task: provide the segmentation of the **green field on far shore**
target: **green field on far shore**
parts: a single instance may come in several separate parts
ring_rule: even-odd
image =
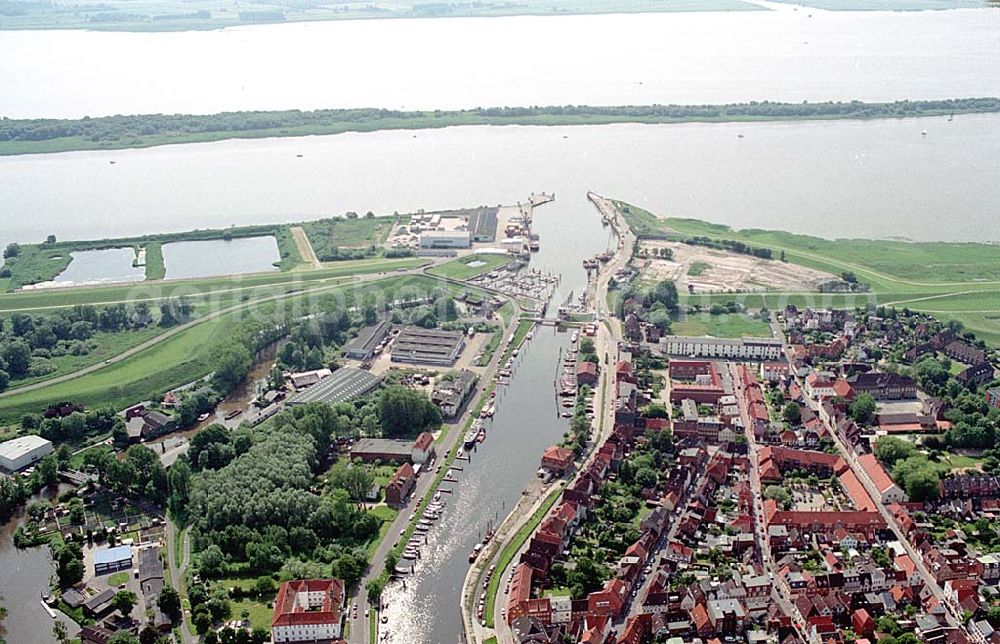
[[[715,293],[681,294],[681,304],[696,304],[706,307],[735,300],[750,309],[765,307],[774,312],[790,304],[800,307],[823,308],[848,308],[885,305],[925,312],[945,320],[956,319],[985,341],[1000,344],[1000,247],[994,244],[949,242],[907,242],[890,240],[840,239],[833,240],[787,232],[755,229],[737,230],[724,225],[683,218],[662,218],[631,204],[616,202],[630,226],[641,237],[681,241],[699,238],[739,241],[752,247],[771,249],[773,261],[779,261],[783,252],[787,261],[837,275],[852,272],[860,283],[870,284],[870,292],[843,293],[792,292]]]
[[[445,111],[398,111],[370,108],[304,111],[236,112],[207,115],[140,115],[99,117],[88,119],[0,119],[0,155],[47,153],[81,150],[107,150],[141,148],[161,145],[241,139],[323,135],[384,130],[440,128],[453,126],[482,125],[568,126],[625,123],[643,124],[706,123],[802,120],[866,119],[939,116],[952,114],[1000,112],[1000,98],[958,98],[934,101],[791,103],[770,102],[716,105],[664,105],[503,107]]]
[[[526,15],[542,16],[648,12],[763,11],[763,7],[744,0],[518,0],[514,2],[416,2],[412,0],[375,0],[371,2],[348,2],[335,5],[296,3],[289,0],[261,0],[253,4],[240,6],[220,0],[110,0],[97,4],[81,0],[69,0],[56,4],[25,2],[14,2],[11,10],[0,16],[0,30],[50,29],[82,29],[136,32],[222,29],[226,27],[294,22],[388,19],[450,18],[461,17],[496,17]],[[956,0],[933,0],[937,2],[952,2]]]
[[[766,7],[744,0],[518,0],[514,2],[416,2],[412,0],[375,0],[371,2],[351,2],[334,5],[294,3],[289,0],[263,0],[251,5],[236,6],[221,0],[117,0],[93,3],[82,0],[70,0],[59,3],[13,2],[10,10],[0,17],[0,30],[71,29],[142,32],[220,29],[233,26],[311,21],[526,16],[555,16],[634,13],[766,11]],[[982,0],[818,0],[808,6],[831,11],[906,11],[985,7],[990,5]],[[797,4],[798,0],[777,0]]]

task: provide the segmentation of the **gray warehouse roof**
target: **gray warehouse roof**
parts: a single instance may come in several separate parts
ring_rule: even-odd
[[[346,401],[352,398],[366,394],[379,385],[380,379],[367,371],[348,367],[343,367],[314,385],[303,391],[297,393],[288,399],[287,405],[305,404],[312,402],[321,402],[332,404]]]
[[[51,444],[48,440],[36,435],[27,435],[0,443],[0,456],[12,460],[14,460],[41,446]]]

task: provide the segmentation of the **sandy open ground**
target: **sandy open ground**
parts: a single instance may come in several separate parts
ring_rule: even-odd
[[[656,281],[667,279],[675,281],[679,291],[686,291],[689,285],[693,285],[695,293],[739,291],[805,291],[816,290],[818,283],[837,278],[830,274],[801,266],[776,260],[768,260],[675,242],[645,240],[639,243],[640,252],[643,248],[650,251],[650,259],[635,258],[645,279]],[[673,261],[652,257],[652,251],[665,247],[673,250]],[[689,275],[689,270],[697,263],[704,269],[697,275]]]

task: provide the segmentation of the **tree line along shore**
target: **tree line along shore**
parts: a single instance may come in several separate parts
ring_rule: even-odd
[[[745,121],[863,119],[917,117],[1000,112],[1000,97],[939,100],[901,101],[878,103],[856,101],[812,103],[757,102],[711,105],[581,106],[501,107],[445,111],[403,111],[371,108],[304,111],[297,110],[226,112],[210,115],[122,115],[76,119],[0,119],[0,156],[71,151],[128,149],[170,144],[205,142],[237,138],[287,137],[396,129],[425,129],[464,125],[591,125],[621,123],[661,124],[688,122],[732,122]]]

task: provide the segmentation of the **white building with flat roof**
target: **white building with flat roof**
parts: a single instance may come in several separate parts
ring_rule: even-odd
[[[425,249],[446,248],[469,248],[471,244],[471,238],[468,230],[463,231],[457,230],[437,230],[423,233],[420,237],[420,247]]]
[[[783,347],[781,339],[769,338],[727,338],[676,336],[671,335],[661,338],[660,343],[661,351],[668,355],[720,358],[745,359],[757,361],[766,360],[775,360],[781,357]]]
[[[0,443],[0,468],[14,473],[34,464],[53,451],[53,444],[48,440],[36,435],[27,435]]]

